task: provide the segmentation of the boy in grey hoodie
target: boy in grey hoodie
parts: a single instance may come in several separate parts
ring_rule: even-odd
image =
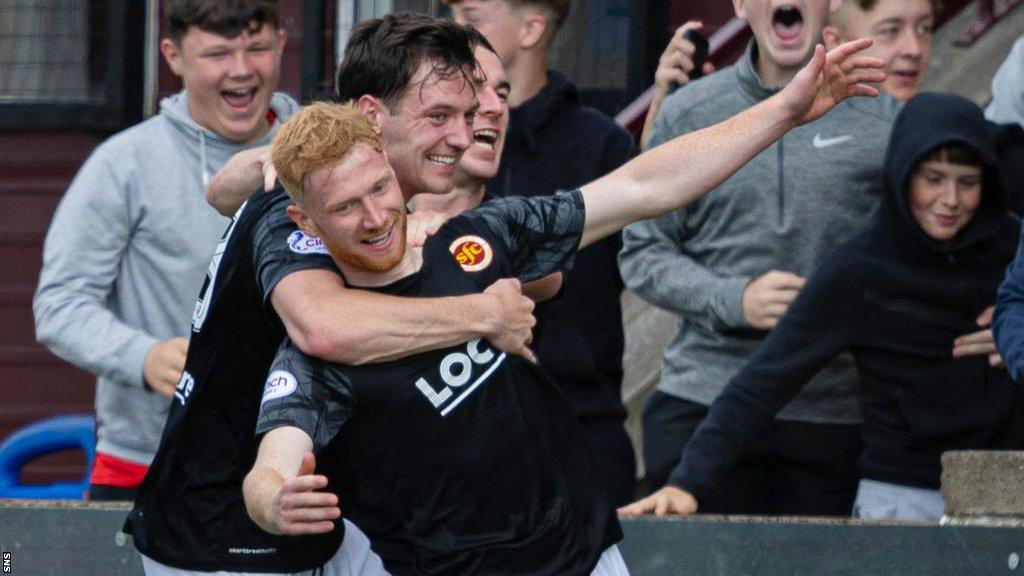
[[[825,116],[791,132],[769,147],[706,197],[680,211],[626,227],[619,266],[626,285],[650,303],[680,315],[679,333],[666,350],[660,384],[644,410],[644,448],[648,493],[664,486],[686,443],[728,381],[739,371],[799,292],[806,277],[832,248],[848,240],[868,222],[880,199],[881,168],[889,131],[897,110],[893,99],[884,96],[870,101],[846,101]],[[859,451],[859,413],[852,389],[857,376],[850,358],[844,356],[832,363],[781,412],[773,429],[702,502],[702,512],[849,515],[856,486],[855,460]],[[655,146],[674,137],[709,126],[754,105],[777,92],[810,57],[836,0],[808,0],[784,3],[773,0],[733,0],[737,15],[750,23],[755,38],[737,64],[685,86],[666,99],[656,119],[650,145]]]
[[[172,70],[183,79],[184,91],[162,100],[160,114],[116,135],[99,146],[81,168],[56,211],[45,241],[43,267],[33,305],[38,339],[60,357],[96,375],[97,453],[91,479],[93,500],[131,500],[156,451],[174,390],[183,368],[192,311],[214,249],[229,221],[208,205],[204,195],[210,176],[240,150],[269,143],[277,127],[299,107],[293,99],[275,91],[285,39],[273,1],[227,2],[206,1],[165,3],[168,37],[161,41],[161,50]]]

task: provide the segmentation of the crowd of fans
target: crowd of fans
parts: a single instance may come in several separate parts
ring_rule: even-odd
[[[303,152],[320,134],[295,101],[276,90],[285,35],[273,0],[166,0],[162,54],[185,88],[162,101],[160,114],[107,140],[84,164],[53,217],[34,306],[38,339],[61,357],[96,374],[97,454],[91,476],[91,500],[139,500],[128,522],[151,575],[187,570],[283,571],[333,565],[336,574],[475,571],[496,561],[525,570],[536,557],[553,573],[625,574],[614,544],[617,527],[594,520],[604,514],[796,514],[934,520],[943,515],[939,459],[944,450],[1024,448],[1024,257],[1018,247],[1024,178],[1024,39],[1019,40],[993,80],[988,109],[949,94],[919,93],[930,64],[936,0],[815,0],[780,8],[766,0],[735,1],[754,36],[736,64],[718,70],[706,63],[694,81],[693,21],[678,28],[661,57],[639,157],[631,136],[582,102],[575,85],[547,66],[550,47],[571,6],[569,0],[447,0],[456,23],[409,15],[378,19],[353,30],[336,78],[338,100],[354,106],[321,118],[347,127],[337,158]],[[546,415],[539,420],[493,405],[487,418],[515,424],[495,432],[479,421],[464,445],[437,445],[438,454],[479,454],[501,476],[498,454],[520,423],[532,443],[500,453],[518,471],[551,462],[554,503],[515,517],[530,527],[571,517],[586,502],[588,522],[558,527],[588,543],[570,551],[528,550],[517,527],[483,533],[515,553],[478,552],[481,544],[430,532],[414,511],[386,509],[390,493],[372,494],[345,465],[320,456],[339,434],[337,451],[383,480],[396,473],[395,454],[362,453],[353,439],[395,434],[367,416],[345,432],[355,393],[372,399],[365,373],[409,374],[416,399],[446,415],[507,356],[523,363],[521,380],[551,382],[573,417],[565,427],[544,403],[525,395],[516,402]],[[643,409],[644,486],[637,492],[635,455],[624,429],[622,287],[678,316],[678,333],[665,351],[659,386]],[[386,272],[429,264],[387,257],[407,240],[427,254],[452,228],[463,230],[449,250],[467,273],[486,269],[493,259],[517,275],[471,288],[433,271],[413,290]],[[813,81],[843,85],[827,113],[788,115],[777,133],[735,134],[808,92]],[[692,173],[662,180],[661,167],[696,139],[759,145],[735,147],[736,166],[719,157],[681,165]],[[351,522],[338,530],[346,496],[322,491],[327,485],[348,487],[381,507],[365,538]],[[332,202],[302,195],[366,179],[371,198]],[[328,228],[359,211],[372,236],[335,237]],[[668,210],[655,200],[633,209],[630,199],[649,188],[680,199],[667,214],[617,227]],[[619,207],[592,204],[593,191],[625,186]],[[441,388],[414,372],[441,356]],[[545,491],[525,492],[481,511],[537,501]],[[418,511],[429,517],[449,495],[439,490]],[[307,436],[280,439],[273,422],[306,430]],[[403,202],[385,211],[365,208],[389,195]],[[377,279],[383,273],[391,289],[353,290]],[[348,248],[374,258],[331,259]],[[282,129],[290,144],[269,144]],[[499,244],[482,231],[502,228]],[[301,114],[304,133],[287,124]],[[297,565],[287,555],[311,553]]]

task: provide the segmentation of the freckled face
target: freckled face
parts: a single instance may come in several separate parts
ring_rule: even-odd
[[[383,154],[366,145],[358,145],[339,163],[315,171],[308,178],[308,189],[303,202],[303,208],[314,225],[313,233],[319,237],[347,277],[355,277],[362,272],[382,273],[393,270],[404,258],[406,247],[406,212],[402,195],[394,175]]]

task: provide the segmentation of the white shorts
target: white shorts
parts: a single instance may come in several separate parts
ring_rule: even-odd
[[[616,544],[612,546],[605,550],[591,574],[591,576],[629,576],[629,572],[624,560]]]
[[[861,478],[853,507],[853,516],[860,519],[873,520],[882,520],[891,519],[925,521],[937,521],[943,517],[945,502],[940,491]]]
[[[279,576],[388,576],[378,555],[371,550],[368,539],[362,531],[349,521],[343,520],[345,528],[345,536],[336,554],[321,567],[314,570],[288,574],[278,573]],[[275,576],[271,574],[256,574],[220,571],[211,572],[187,570],[166,566],[142,555],[143,566],[146,576]]]

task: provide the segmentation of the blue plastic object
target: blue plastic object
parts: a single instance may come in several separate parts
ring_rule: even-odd
[[[89,415],[64,415],[50,418],[33,423],[20,429],[6,439],[0,446],[0,498],[81,500],[89,488],[89,474],[95,454],[95,419]],[[20,471],[25,464],[34,458],[59,451],[80,448],[86,456],[86,471],[79,483],[59,482],[46,485],[24,485],[20,483]]]

